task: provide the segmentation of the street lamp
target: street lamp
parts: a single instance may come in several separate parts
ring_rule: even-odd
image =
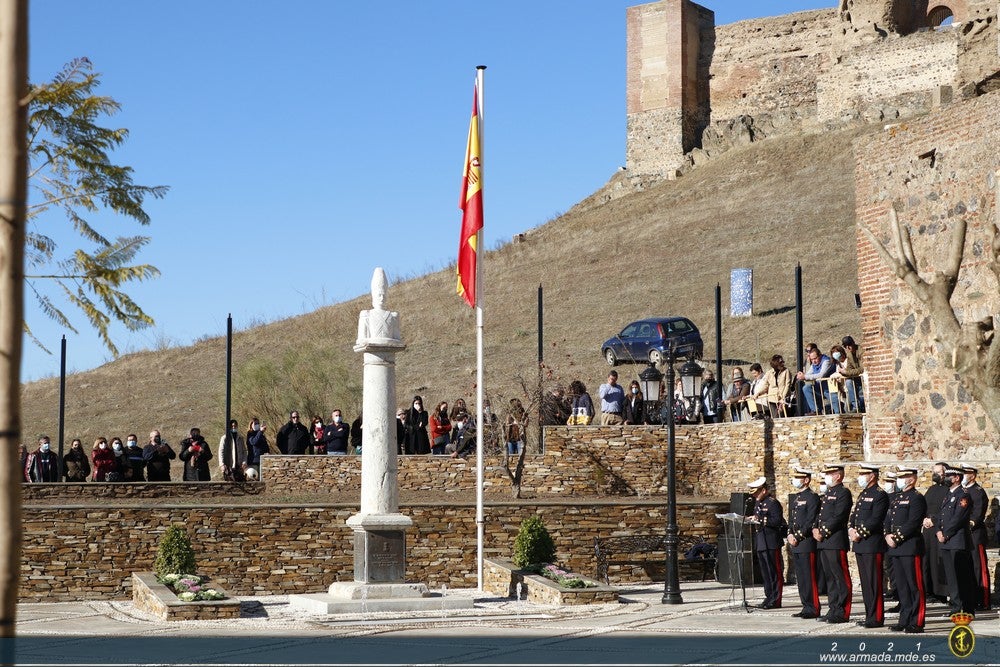
[[[666,560],[665,589],[661,601],[665,604],[679,604],[683,602],[680,591],[678,568],[678,545],[679,541],[676,509],[675,420],[672,408],[667,424],[668,434],[667,462],[668,498],[668,513],[666,529]],[[700,400],[701,384],[703,369],[691,358],[680,369],[683,397],[691,401]],[[675,350],[671,347],[668,351],[666,374],[667,399],[673,406],[674,366],[676,362]]]
[[[648,367],[641,372],[639,376],[639,384],[644,397],[646,410],[647,423],[657,423],[657,416],[656,407],[659,397],[660,385],[663,379],[663,374],[657,370],[653,362],[649,362]]]

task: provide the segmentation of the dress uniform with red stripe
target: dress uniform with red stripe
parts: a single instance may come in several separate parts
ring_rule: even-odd
[[[799,479],[797,488],[802,489],[790,496],[789,521],[789,540],[802,610],[792,616],[810,619],[819,617],[820,607],[817,577],[816,542],[811,531],[819,514],[820,498],[807,484],[811,481],[812,471],[802,468],[797,468],[793,470],[793,486]]]
[[[764,583],[765,600],[760,606],[764,609],[781,608],[784,573],[783,562],[781,552],[787,527],[780,502],[768,493],[765,479],[762,477],[748,485],[756,501],[751,522],[754,528],[754,548],[757,554]]]
[[[849,619],[851,607],[852,584],[847,559],[848,539],[847,526],[853,503],[853,497],[850,491],[842,484],[844,469],[843,465],[836,464],[825,467],[828,488],[821,500],[821,505],[814,531],[814,536],[817,540],[817,554],[824,572],[827,584],[828,612],[817,619],[831,623],[845,623]]]
[[[988,494],[976,480],[978,471],[975,467],[962,465],[962,470],[965,476],[963,486],[970,497],[972,505],[970,517],[971,553],[974,574],[978,592],[976,599],[976,607],[980,610],[990,610],[990,575],[986,551],[987,536],[985,519],[989,506]]]
[[[865,617],[858,624],[867,628],[881,627],[884,622],[884,600],[883,596],[884,556],[886,545],[884,538],[883,527],[888,507],[888,495],[878,484],[878,467],[863,464],[860,468],[859,483],[863,484],[848,523],[849,535],[856,558],[865,609]]]
[[[926,548],[921,533],[923,520],[926,515],[926,499],[914,488],[917,472],[916,468],[904,468],[900,467],[897,478],[904,489],[892,496],[884,524],[885,538],[888,548],[887,555],[892,565],[894,584],[899,595],[900,612],[898,621],[889,630],[919,633],[923,631],[926,614],[926,593],[922,560]]]
[[[950,467],[944,472],[951,487],[939,512],[938,535],[948,590],[951,613],[964,612],[975,615],[978,589],[975,582],[971,556],[971,547],[972,541],[969,523],[972,507],[972,502],[968,492],[961,486],[962,470]]]

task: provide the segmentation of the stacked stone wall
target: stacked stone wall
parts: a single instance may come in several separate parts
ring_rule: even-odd
[[[995,207],[996,171],[1000,165],[1000,93],[993,93],[939,110],[916,121],[890,126],[881,133],[860,138],[856,143],[856,218],[893,249],[888,220],[889,207],[896,207],[900,221],[909,228],[921,276],[931,281],[946,259],[957,218],[968,223],[964,261],[951,302],[962,322],[971,323],[995,314],[1000,308],[997,281],[988,267]],[[859,229],[857,243],[864,354],[869,377],[868,422],[872,458],[996,460],[1000,435],[952,368],[950,354],[936,338],[936,328],[926,308],[918,302],[909,287],[891,273]]]
[[[820,122],[854,116],[876,121],[885,118],[908,117],[929,109],[932,104],[932,91],[941,86],[956,86],[958,79],[960,33],[955,30],[917,33],[903,37],[891,37],[850,52],[820,75],[817,82],[817,116]]]
[[[168,525],[179,523],[186,526],[198,558],[198,571],[234,595],[265,595],[324,592],[333,581],[353,581],[353,539],[345,520],[357,511],[357,506],[344,504],[229,506],[154,506],[130,501],[127,506],[93,505],[89,507],[26,505],[23,514],[24,537],[19,597],[24,603],[131,597],[132,572],[152,570],[158,540]],[[586,576],[595,573],[594,539],[619,534],[656,534],[664,532],[667,511],[662,498],[618,501],[489,502],[485,507],[485,555],[509,559],[521,520],[536,513],[554,537],[559,563]],[[476,523],[473,503],[415,503],[400,509],[414,520],[414,528],[407,532],[407,580],[423,582],[434,588],[476,587]],[[681,539],[706,538],[714,542],[720,530],[715,514],[727,511],[728,505],[680,497],[677,514]],[[643,570],[622,569],[615,578],[642,581]]]

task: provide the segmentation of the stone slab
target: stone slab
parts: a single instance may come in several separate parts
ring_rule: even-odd
[[[467,598],[439,596],[403,598],[348,599],[328,594],[307,594],[288,596],[290,609],[318,615],[331,614],[360,614],[382,612],[435,611],[448,611],[474,608],[474,600]]]
[[[328,588],[328,594],[341,599],[352,600],[390,599],[395,598],[415,598],[428,597],[432,595],[425,584],[419,583],[406,583],[402,582],[373,584],[357,582],[335,582]]]

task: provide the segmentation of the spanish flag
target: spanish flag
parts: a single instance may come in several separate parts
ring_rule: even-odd
[[[478,101],[478,83],[474,93],[472,112],[463,175],[460,208],[463,212],[457,263],[457,293],[462,296],[470,306],[475,308],[477,304],[477,247],[478,233],[483,227],[482,176],[480,156],[480,135]]]

